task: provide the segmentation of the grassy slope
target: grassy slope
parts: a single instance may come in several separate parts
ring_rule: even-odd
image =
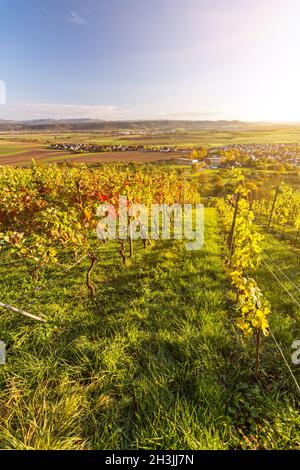
[[[39,324],[13,314],[0,312],[0,336],[8,345],[8,364],[0,367],[0,448],[28,449],[103,448],[193,449],[266,448],[293,448],[297,447],[296,418],[292,394],[286,386],[282,391],[266,377],[258,384],[252,375],[254,355],[240,340],[232,324],[232,305],[227,294],[228,285],[227,276],[222,266],[221,243],[214,208],[206,211],[206,241],[204,249],[197,252],[187,252],[181,242],[162,242],[148,251],[138,250],[133,264],[127,268],[120,265],[116,251],[105,245],[95,275],[98,290],[96,303],[87,300],[83,283],[85,267],[80,265],[65,275],[62,268],[49,269],[36,287],[27,280],[25,268],[1,267],[1,291],[3,300],[49,318],[47,325]]]
[[[274,237],[273,235],[263,232],[264,240],[264,249],[262,255],[264,261],[256,271],[255,276],[265,295],[271,303],[272,309],[270,320],[270,326],[298,380],[300,384],[300,372],[299,367],[293,366],[291,362],[291,357],[292,351],[291,346],[294,341],[300,338],[300,308],[297,304],[300,304],[300,259],[298,251],[294,251],[287,242]],[[294,387],[296,397],[296,388],[287,370],[278,353],[273,341],[270,339],[268,342],[267,354],[269,354],[270,365],[274,366],[274,372],[277,376],[278,389],[284,391],[289,386],[292,391]],[[286,291],[290,292],[291,297]]]

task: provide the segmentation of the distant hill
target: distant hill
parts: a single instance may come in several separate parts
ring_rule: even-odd
[[[292,126],[287,124],[250,123],[235,120],[229,121],[224,120],[214,121],[205,120],[201,121],[175,120],[148,120],[126,121],[111,121],[87,119],[65,119],[60,120],[50,119],[42,119],[26,121],[8,121],[0,119],[0,131],[66,131],[114,131],[146,131],[169,132],[173,130],[192,131],[210,130],[221,131],[238,131],[254,129],[258,127],[263,128],[281,126]]]

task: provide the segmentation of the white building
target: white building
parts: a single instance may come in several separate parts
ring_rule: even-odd
[[[177,164],[181,164],[188,165],[196,164],[198,163],[198,159],[192,159],[181,157],[183,158],[178,158],[176,161]]]

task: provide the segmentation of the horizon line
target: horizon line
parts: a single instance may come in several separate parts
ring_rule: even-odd
[[[166,118],[147,118],[125,119],[118,119],[86,118],[58,118],[44,117],[46,118],[24,119],[0,119],[0,123],[21,123],[43,121],[52,121],[56,122],[77,121],[102,122],[126,122],[130,123],[137,122],[174,122],[201,123],[205,122],[212,123],[217,123],[221,122],[228,123],[255,124],[300,124],[300,120],[295,121],[291,120],[252,120],[230,119],[194,119]]]

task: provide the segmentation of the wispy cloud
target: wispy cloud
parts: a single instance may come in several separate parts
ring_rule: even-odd
[[[95,106],[73,105],[58,104],[36,103],[17,103],[19,104],[0,105],[0,119],[15,120],[48,119],[93,119],[116,120],[131,119],[132,113],[131,109],[113,106]]]
[[[234,119],[234,113],[232,109],[226,108],[203,108],[199,110],[188,110],[169,113],[160,113],[160,118],[164,119],[193,120],[207,120],[230,119]]]
[[[6,103],[6,89],[5,82],[1,80],[0,81],[0,103],[1,105]]]
[[[71,23],[77,25],[83,25],[87,24],[86,18],[85,20],[79,13],[75,11],[71,11],[67,17],[66,20]]]
[[[129,108],[116,106],[94,106],[82,105],[60,104],[38,103],[17,103],[13,104],[4,104],[0,105],[0,119],[9,120],[19,120],[17,121],[40,119],[85,119],[118,120],[161,119],[166,120],[211,120],[232,119],[239,118],[238,113],[231,109],[227,108],[222,109],[212,108],[204,108],[196,110],[186,110],[175,112],[162,113],[146,112],[140,112],[133,108]]]

